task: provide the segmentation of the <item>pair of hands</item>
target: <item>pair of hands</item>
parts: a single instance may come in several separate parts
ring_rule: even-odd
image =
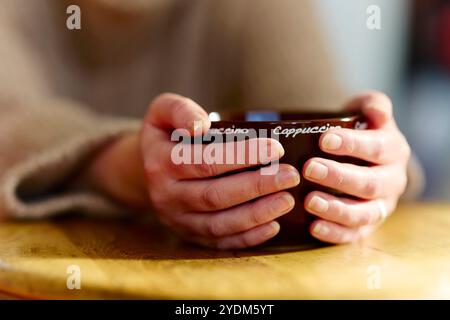
[[[255,165],[245,164],[174,164],[171,160],[171,152],[176,143],[170,140],[170,134],[175,129],[187,129],[194,135],[202,134],[211,126],[207,113],[192,100],[173,94],[162,94],[151,103],[139,134],[131,134],[120,138],[102,150],[89,167],[88,172],[97,187],[117,200],[137,208],[153,207],[160,220],[172,230],[186,240],[207,246],[222,249],[232,249],[250,247],[263,243],[276,235],[281,227],[275,220],[293,209],[294,199],[286,190],[295,186],[300,182],[301,176],[295,168],[286,164],[281,164],[276,175],[261,175],[259,170],[242,172],[224,176],[219,175]],[[305,199],[304,208],[318,218],[311,224],[311,234],[320,240],[332,243],[342,243],[353,242],[367,235],[394,210],[407,182],[406,168],[410,155],[409,145],[395,123],[389,98],[378,92],[367,92],[351,100],[344,108],[363,111],[369,121],[369,130],[334,129],[322,134],[319,144],[322,150],[330,154],[351,156],[371,162],[374,166],[362,167],[321,158],[312,158],[304,164],[302,177],[314,182],[356,197],[358,200],[335,196],[317,191],[311,192]],[[280,159],[285,152],[280,143],[272,139],[265,139],[272,159],[258,158],[260,163]],[[200,121],[204,124],[199,128],[193,127],[194,121]]]

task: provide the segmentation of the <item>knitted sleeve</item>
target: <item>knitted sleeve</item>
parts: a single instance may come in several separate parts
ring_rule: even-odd
[[[52,88],[48,73],[43,66],[42,59],[30,44],[34,39],[24,37],[16,27],[19,22],[16,15],[11,14],[13,6],[21,5],[17,1],[4,0],[0,14],[0,203],[0,216],[9,216],[34,218],[74,210],[100,214],[124,212],[122,208],[112,200],[86,186],[82,188],[69,187],[68,181],[76,175],[92,154],[111,139],[126,132],[139,130],[139,122],[132,119],[120,119],[101,116],[90,111],[84,106],[68,98],[60,98]]]

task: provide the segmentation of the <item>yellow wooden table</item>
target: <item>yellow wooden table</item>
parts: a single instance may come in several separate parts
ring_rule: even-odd
[[[64,218],[50,221],[28,222],[3,222],[0,227],[0,297],[59,298],[289,298],[450,298],[450,205],[436,204],[413,204],[401,207],[371,238],[357,244],[290,250],[270,250],[264,249],[229,252],[209,250],[182,243],[165,232],[156,224],[145,224],[127,221],[89,219],[85,218]],[[70,288],[80,280],[81,289],[67,289],[68,277]]]

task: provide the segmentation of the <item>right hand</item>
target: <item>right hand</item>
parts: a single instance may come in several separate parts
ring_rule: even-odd
[[[290,165],[280,164],[278,172],[274,175],[260,175],[260,169],[236,173],[222,176],[227,173],[256,165],[247,163],[243,164],[174,164],[171,159],[171,151],[177,142],[170,141],[170,135],[174,129],[186,129],[193,135],[203,134],[210,126],[208,115],[201,107],[191,100],[174,94],[162,94],[151,103],[140,134],[140,143],[145,172],[147,189],[152,206],[161,221],[184,239],[206,246],[222,249],[232,249],[250,247],[260,244],[275,236],[281,227],[275,220],[294,208],[294,198],[285,190],[297,186],[301,179],[298,171]],[[271,139],[265,139],[270,149],[268,154],[275,155],[270,159],[258,157],[259,164],[279,159],[285,152],[278,141]],[[203,125],[198,131],[193,126],[194,121],[202,121]]]

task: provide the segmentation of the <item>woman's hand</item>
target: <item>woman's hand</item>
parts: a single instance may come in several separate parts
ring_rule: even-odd
[[[279,159],[285,153],[279,141],[271,139],[259,139],[271,150],[258,155],[258,162],[252,164],[247,160],[242,164],[175,164],[171,158],[172,151],[176,143],[170,140],[170,133],[176,128],[188,129],[191,135],[200,135],[209,129],[210,122],[205,111],[192,100],[173,94],[163,94],[153,101],[145,118],[140,140],[149,197],[161,221],[185,239],[204,245],[223,249],[255,246],[275,236],[279,230],[279,224],[274,220],[293,209],[294,198],[284,190],[296,186],[300,180],[300,175],[294,167],[287,165],[280,165],[276,175],[262,175],[259,169],[222,176],[223,174]],[[189,145],[192,153],[203,152],[204,145],[200,150]],[[247,151],[249,147],[248,142],[231,142],[235,144],[244,143]],[[199,129],[193,126],[194,122],[203,124]],[[221,147],[226,148],[227,141]]]
[[[392,104],[389,98],[379,92],[367,92],[353,99],[346,107],[350,110],[361,110],[369,120],[369,130],[334,129],[327,132],[322,135],[319,143],[322,150],[330,154],[355,157],[373,163],[371,167],[363,167],[351,164],[347,164],[321,158],[312,158],[303,166],[303,175],[306,179],[321,185],[329,187],[358,198],[357,200],[344,197],[338,197],[322,192],[311,192],[305,199],[304,205],[306,210],[318,217],[311,225],[311,234],[319,240],[332,243],[345,243],[355,241],[367,235],[389,215],[394,211],[399,198],[405,190],[407,183],[407,166],[410,156],[410,148],[405,138],[399,130],[393,117]]]
[[[89,170],[99,188],[116,200],[136,208],[152,207],[162,222],[185,239],[200,244],[223,249],[248,247],[257,245],[275,236],[280,228],[275,219],[293,209],[294,198],[284,190],[296,186],[300,180],[299,172],[293,167],[282,163],[275,175],[262,175],[260,169],[225,175],[223,174],[277,160],[285,153],[279,141],[271,139],[258,139],[267,145],[267,151],[258,155],[256,163],[248,159],[242,164],[175,164],[171,159],[172,150],[177,143],[171,141],[171,134],[174,129],[187,129],[191,135],[201,135],[211,126],[207,113],[192,100],[173,94],[162,94],[151,103],[139,135],[127,135],[110,144],[96,159]],[[248,142],[234,142],[233,144],[245,143],[246,153],[250,152]],[[204,124],[199,128],[193,128],[194,120]],[[200,151],[189,145],[193,153]],[[238,150],[242,147],[232,146]],[[226,148],[226,142],[221,147]],[[202,154],[204,146],[200,150]]]

